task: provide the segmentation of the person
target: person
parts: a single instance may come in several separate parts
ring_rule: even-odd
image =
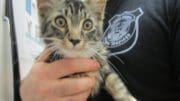
[[[87,72],[94,71],[98,70],[99,64],[95,61],[88,59],[78,58],[80,59],[64,59],[51,63],[46,63],[45,61],[48,57],[50,55],[50,51],[47,49],[44,50],[37,60],[37,62],[33,65],[29,75],[26,76],[21,83],[20,91],[21,99],[23,101],[85,101],[90,94],[91,90],[95,85],[95,77],[91,77],[71,78],[61,78],[72,74],[82,72]]]
[[[180,101],[180,67],[180,11],[180,0],[109,0],[107,4],[105,20],[105,31],[104,36],[102,40],[107,47],[110,51],[109,60],[112,64],[111,65],[123,80],[130,92],[140,101]],[[26,98],[28,94],[32,99],[37,97],[33,94],[41,95],[42,99],[48,96],[52,99],[46,101],[54,101],[50,92],[46,92],[50,89],[52,90],[57,87],[58,89],[54,91],[60,97],[64,96],[74,101],[84,101],[88,98],[89,91],[93,86],[95,81],[91,77],[83,81],[78,80],[78,82],[82,82],[81,84],[77,84],[68,80],[63,84],[54,87],[42,82],[46,81],[52,82],[51,78],[46,79],[47,75],[51,72],[55,72],[53,75],[56,74],[56,70],[53,71],[41,69],[43,67],[47,67],[42,64],[36,63],[38,64],[34,66],[40,69],[34,69],[27,77],[22,83],[21,88],[21,93],[23,98]],[[102,90],[100,94],[92,100],[94,101],[113,101],[106,91]],[[70,72],[66,71],[67,74],[71,74],[73,72],[81,71],[86,72],[86,71],[98,70],[97,66],[96,61],[90,70],[88,66],[83,66],[85,63],[81,62],[83,68],[86,70],[76,69]],[[22,94],[28,90],[27,89],[35,90],[26,95]],[[74,96],[83,98],[81,99],[74,99],[73,100]],[[52,68],[56,68],[56,63],[52,64]],[[43,74],[41,75],[35,75],[37,71]],[[77,64],[70,63],[73,65],[67,67],[70,67]],[[42,89],[47,86],[49,89]],[[57,77],[55,81],[60,81]],[[86,60],[82,59],[81,61],[86,61]],[[84,67],[88,67],[87,70]],[[33,82],[37,82],[34,85]],[[43,88],[41,89],[35,89],[37,88]],[[78,61],[78,59],[73,61]],[[64,63],[58,61],[62,64]],[[72,62],[70,60],[68,63]],[[35,72],[33,75],[33,71]],[[87,81],[91,79],[91,81]]]

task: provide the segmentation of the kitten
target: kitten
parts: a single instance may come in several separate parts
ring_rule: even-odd
[[[135,101],[134,97],[132,97],[125,86],[122,81],[118,76],[108,64],[107,56],[108,52],[101,41],[101,37],[103,36],[103,23],[106,4],[107,0],[38,0],[38,5],[40,18],[41,32],[41,38],[44,40],[45,44],[53,50],[53,54],[49,57],[48,62],[52,62],[58,59],[63,58],[75,58],[79,57],[90,58],[97,60],[101,66],[101,68],[98,72],[75,74],[68,77],[76,77],[83,76],[96,75],[97,83],[90,96],[95,96],[99,91],[104,82],[104,88],[111,94],[115,101]]]

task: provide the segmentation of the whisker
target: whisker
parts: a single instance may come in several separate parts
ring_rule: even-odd
[[[52,37],[48,38],[50,37],[42,37],[40,38],[48,41],[54,41],[63,42],[57,38]]]
[[[50,47],[51,51],[53,51],[54,52],[59,50],[59,48],[54,45],[55,46]]]
[[[49,43],[51,44],[47,44],[46,47],[49,47],[47,48],[52,47],[54,46],[54,43]]]
[[[122,78],[123,77],[121,73],[120,72],[112,62],[107,59],[108,60],[106,60],[103,58],[102,57],[97,51],[92,48],[88,49],[92,51],[102,58],[104,61],[107,61],[113,69],[113,71],[114,71],[118,72],[119,76],[120,74]]]

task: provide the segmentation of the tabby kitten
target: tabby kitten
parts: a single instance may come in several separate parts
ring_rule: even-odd
[[[98,72],[75,74],[68,77],[76,77],[83,76],[96,75],[97,83],[91,94],[91,96],[97,95],[104,82],[104,88],[111,94],[115,101],[136,101],[130,94],[121,80],[116,73],[112,70],[108,64],[107,57],[108,52],[101,41],[101,37],[103,36],[103,25],[104,13],[106,5],[107,0],[38,0],[38,5],[40,18],[41,32],[41,37],[44,41],[47,46],[53,51],[53,54],[49,57],[48,62],[52,62],[60,58],[67,58],[65,57],[72,58],[80,57],[91,58],[96,60],[101,64],[101,68]]]

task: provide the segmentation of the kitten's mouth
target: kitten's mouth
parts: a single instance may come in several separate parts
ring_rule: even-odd
[[[93,56],[91,54],[93,53],[90,53],[86,47],[65,47],[67,48],[62,48],[60,49],[60,53],[65,57],[71,58],[82,57],[88,57]]]
[[[82,48],[76,47],[75,46],[68,48],[67,51],[71,51],[78,52],[84,50]]]
[[[68,45],[70,46],[65,46],[66,50],[73,51],[80,51],[84,50],[84,45]]]
[[[66,57],[72,58],[79,57],[81,53],[81,51],[77,49],[73,48],[71,49],[65,49],[61,51],[63,56]]]

